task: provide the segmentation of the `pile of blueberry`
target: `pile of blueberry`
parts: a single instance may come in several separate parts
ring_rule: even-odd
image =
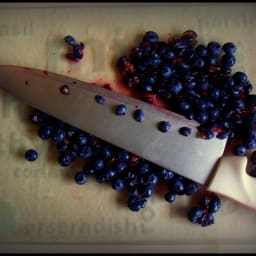
[[[157,97],[168,104],[171,110],[199,122],[198,136],[209,140],[215,136],[219,139],[229,139],[240,138],[241,143],[234,146],[234,154],[239,155],[244,155],[248,149],[256,148],[256,98],[251,94],[252,86],[246,74],[242,72],[231,73],[232,68],[236,62],[235,53],[236,47],[233,43],[229,42],[222,45],[217,42],[210,42],[206,45],[197,44],[197,35],[193,30],[188,30],[178,37],[169,38],[168,42],[160,41],[157,32],[149,31],[145,33],[140,44],[132,49],[128,56],[123,56],[118,59],[117,66],[125,85],[136,89],[142,94],[142,100],[152,104]],[[110,184],[112,188],[118,191],[126,190],[128,194],[127,205],[130,210],[136,212],[146,207],[148,199],[153,195],[155,186],[161,181],[166,182],[166,189],[165,200],[170,203],[174,202],[179,195],[191,196],[198,192],[198,184],[169,170],[156,165],[140,157],[108,143],[73,126],[35,109],[31,115],[31,122],[39,126],[38,133],[41,139],[47,140],[51,139],[55,141],[59,164],[64,167],[69,166],[80,157],[85,160],[84,167],[76,173],[74,179],[77,184],[84,185],[92,175],[100,184]],[[199,205],[190,209],[187,216],[191,222],[198,223],[204,227],[214,224],[214,214],[221,208],[221,199],[215,194],[208,194],[201,198]],[[67,54],[67,58],[78,61],[83,57],[84,43],[77,44],[72,36],[66,36],[63,40],[73,47],[73,53]],[[35,161],[38,156],[36,151],[31,149],[26,152],[25,156],[28,161]],[[116,114],[122,116],[127,113],[126,105],[120,104],[116,109]],[[162,121],[159,125],[159,130],[167,133],[171,126],[168,122]],[[141,123],[144,119],[144,112],[139,109],[134,114],[135,120]],[[179,133],[188,137],[192,131],[187,127],[181,127]],[[95,95],[95,102],[104,105],[105,99],[99,95]],[[69,91],[65,86],[61,92],[68,95]],[[256,165],[256,153],[251,156]]]
[[[146,206],[148,198],[153,195],[154,189],[161,179],[167,183],[166,189],[169,191],[165,198],[167,202],[174,202],[177,195],[182,195],[193,196],[198,190],[198,184],[169,170],[156,165],[140,157],[108,143],[73,126],[55,118],[39,110],[34,109],[30,117],[31,122],[38,125],[38,136],[44,140],[53,140],[56,145],[56,149],[58,153],[58,161],[61,166],[66,167],[70,165],[79,158],[85,159],[85,163],[83,169],[75,174],[74,178],[76,183],[81,185],[86,183],[90,177],[94,177],[99,184],[110,184],[112,188],[119,191],[124,190],[128,191],[128,196],[127,205],[130,210],[134,211],[138,211]],[[26,159],[30,161],[36,160],[38,154],[33,150],[28,150],[25,154]]]
[[[123,81],[126,86],[134,89],[141,93],[142,99],[150,103],[154,103],[153,99],[157,97],[168,105],[171,110],[185,116],[186,118],[198,121],[200,125],[198,128],[198,136],[206,139],[210,139],[216,136],[219,139],[229,139],[240,138],[242,142],[234,147],[234,155],[244,155],[248,149],[252,149],[256,147],[256,115],[255,110],[250,107],[253,105],[255,109],[256,102],[254,95],[250,95],[253,87],[245,73],[240,71],[232,74],[232,69],[236,62],[235,54],[236,50],[236,45],[230,41],[222,45],[218,42],[214,41],[210,42],[206,45],[197,43],[197,33],[191,30],[187,30],[182,35],[170,38],[167,42],[161,41],[158,34],[153,31],[147,31],[138,46],[132,48],[127,56],[123,56],[118,59],[117,66]],[[183,128],[180,132],[184,135],[189,134],[189,130]]]

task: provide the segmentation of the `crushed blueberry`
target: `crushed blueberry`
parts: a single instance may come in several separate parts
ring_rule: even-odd
[[[81,42],[80,44],[76,42],[76,41],[73,36],[69,35],[68,35],[64,37],[64,41],[72,47],[72,52],[66,54],[66,58],[67,58],[74,61],[78,62],[79,61],[83,58],[83,51],[85,47],[83,43]]]

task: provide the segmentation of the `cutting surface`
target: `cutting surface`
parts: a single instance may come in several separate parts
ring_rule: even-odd
[[[83,162],[78,162],[67,168],[60,167],[56,161],[57,155],[54,148],[54,144],[43,141],[37,136],[37,129],[27,121],[32,108],[0,90],[0,118],[1,122],[0,145],[0,250],[13,250],[22,244],[31,248],[39,248],[46,243],[61,247],[67,245],[64,250],[99,251],[131,251],[135,250],[175,252],[191,252],[195,251],[208,252],[255,252],[256,229],[255,231],[256,213],[222,197],[222,208],[215,214],[216,222],[213,226],[203,228],[186,220],[186,211],[195,203],[195,199],[181,195],[174,204],[168,204],[163,197],[166,190],[158,187],[145,209],[137,213],[129,211],[126,206],[126,195],[113,190],[109,185],[100,185],[91,178],[85,186],[79,186],[74,183],[73,175],[83,167]],[[47,70],[90,82],[95,82],[101,84],[110,83],[115,90],[129,94],[120,84],[115,64],[118,57],[128,53],[131,47],[137,45],[144,32],[148,30],[156,30],[164,41],[170,33],[181,33],[190,28],[198,33],[200,42],[205,43],[214,40],[224,43],[230,41],[237,45],[237,63],[233,70],[245,71],[254,87],[256,83],[255,63],[256,55],[254,28],[256,24],[256,4],[250,4],[151,4],[127,5],[121,4],[84,4],[18,4],[0,4],[0,64],[27,66]],[[85,57],[80,63],[68,62],[64,57],[68,47],[62,38],[69,34],[86,44]],[[32,163],[24,161],[23,153],[27,148],[36,148],[40,155],[38,160]]]

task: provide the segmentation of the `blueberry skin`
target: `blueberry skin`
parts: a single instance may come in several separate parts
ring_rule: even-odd
[[[234,154],[238,156],[244,156],[246,153],[246,147],[243,145],[239,145],[241,144],[237,145],[234,147]]]
[[[98,104],[103,105],[105,104],[105,98],[104,97],[100,95],[96,95],[95,98],[95,100]]]
[[[26,151],[25,154],[25,158],[26,160],[31,162],[36,160],[38,158],[38,154],[36,150],[32,149],[30,149]]]
[[[167,121],[160,121],[158,125],[158,128],[161,132],[166,133],[170,130],[171,126],[169,122]]]
[[[76,183],[80,185],[85,184],[87,181],[87,177],[85,173],[80,171],[81,172],[77,172],[74,177]]]
[[[135,109],[134,115],[134,119],[138,122],[143,122],[145,118],[143,110],[139,109],[137,109],[136,111]]]
[[[191,128],[187,127],[183,127],[179,128],[179,133],[184,136],[189,136],[191,133]]]
[[[128,109],[126,105],[122,104],[118,105],[115,111],[116,115],[120,116],[128,114],[127,113]]]

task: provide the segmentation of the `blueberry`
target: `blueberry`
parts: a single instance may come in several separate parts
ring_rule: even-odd
[[[119,191],[124,189],[125,185],[125,183],[123,179],[118,178],[116,179],[112,182],[112,185],[113,189],[117,190]]]
[[[198,47],[197,45],[195,50],[197,55],[201,57],[204,57],[208,55],[208,51],[206,47],[203,45],[199,44]]]
[[[57,129],[55,132],[54,136],[54,140],[58,142],[61,142],[65,140],[66,136],[66,131],[62,129]]]
[[[82,146],[81,148],[80,146],[78,153],[79,151],[79,156],[85,159],[87,159],[91,157],[93,153],[92,148],[89,146]]]
[[[103,159],[97,158],[96,160],[95,158],[94,165],[94,169],[98,171],[103,169],[105,165]]]
[[[233,66],[234,66],[235,62],[236,64],[236,59],[234,55],[226,54],[224,54],[221,58],[221,62],[224,67],[228,67],[229,68]]]
[[[152,43],[156,43],[159,39],[159,37],[157,33],[153,31],[147,31],[144,36],[143,39],[143,41],[146,41]]]
[[[176,194],[172,192],[169,192],[165,194],[165,199],[166,201],[171,203],[175,201],[176,199]]]
[[[36,109],[35,108],[30,116],[30,119],[32,123],[41,125],[47,122],[48,120],[49,122],[50,116],[48,114]]]
[[[180,81],[176,79],[171,79],[170,84],[169,83],[168,88],[171,94],[177,95],[182,92],[183,87],[182,83]]]
[[[36,160],[38,158],[38,154],[36,150],[32,149],[30,149],[26,151],[25,154],[25,158],[26,160],[31,162]]]
[[[158,128],[161,132],[165,133],[169,131],[171,127],[170,123],[167,121],[160,121],[158,125]]]
[[[64,95],[69,95],[70,93],[70,89],[68,85],[62,85],[60,88],[60,92]]]
[[[207,46],[207,48],[209,55],[213,56],[217,56],[218,55],[221,53],[222,49],[221,45],[217,42],[213,41],[214,42],[209,42]]]
[[[176,179],[170,181],[168,186],[170,191],[171,192],[175,193],[179,195],[180,195],[184,194],[185,190],[185,186],[183,181],[181,179],[177,178],[174,178]]]
[[[179,133],[184,136],[189,136],[191,133],[191,128],[187,127],[183,127],[179,128]]]
[[[148,172],[150,168],[150,165],[147,161],[143,160],[139,162],[138,166],[138,170],[140,174],[144,174]]]
[[[111,148],[108,146],[103,147],[100,151],[100,156],[105,160],[107,160],[111,158],[113,153],[112,152]]]
[[[119,162],[115,164],[114,170],[118,173],[122,173],[126,170],[128,166],[127,162]]]
[[[134,117],[137,122],[143,122],[144,120],[145,119],[143,110],[139,109],[136,109],[134,113]]]
[[[143,179],[144,185],[149,186],[151,187],[156,185],[158,182],[158,177],[155,173],[151,172],[147,172],[143,177]]]
[[[78,133],[75,137],[75,142],[80,145],[84,145],[87,144],[88,139],[86,135],[87,134],[82,133]]]
[[[185,184],[185,186],[184,191],[186,195],[190,196],[195,194],[198,190],[198,184],[193,181],[188,180]]]
[[[194,60],[194,65],[197,67],[201,68],[205,66],[205,60],[202,58],[198,58]]]
[[[76,183],[80,185],[85,184],[87,180],[87,177],[85,173],[80,171],[81,172],[77,172],[74,177]]]
[[[246,153],[246,147],[243,145],[239,144],[235,146],[234,149],[234,154],[238,156],[244,156]]]
[[[225,43],[222,47],[223,51],[228,54],[234,54],[236,50],[236,48],[235,44],[231,42],[229,42]]]
[[[118,105],[115,111],[116,115],[117,115],[121,116],[126,114],[128,110],[127,106],[123,104],[119,104],[121,105]]]
[[[130,196],[128,199],[128,208],[133,211],[138,212],[141,208],[145,208],[147,201],[145,198],[141,198],[136,196]]]
[[[39,128],[38,133],[39,137],[42,139],[46,140],[52,138],[54,134],[54,129],[52,125],[46,125],[48,124],[44,125],[43,125]]]
[[[207,62],[209,66],[215,66],[217,63],[218,62],[216,57],[210,56],[207,58]]]
[[[109,180],[110,180],[116,177],[116,171],[112,169],[109,167],[107,167],[105,171],[106,172],[106,176],[108,179]]]
[[[238,82],[239,83],[244,83],[248,82],[248,76],[243,72],[237,71],[239,72],[235,72],[233,75],[234,80]]]
[[[221,207],[221,202],[220,198],[217,195],[213,195],[211,199],[210,200],[208,207],[208,212],[213,213],[218,212]]]
[[[119,150],[116,155],[116,159],[120,161],[123,161],[124,162],[129,160],[130,156],[129,152],[128,152],[125,150]]]
[[[60,154],[60,155],[58,160],[60,165],[64,167],[65,167],[69,166],[72,162],[72,158],[70,154],[67,154],[64,153]]]
[[[71,45],[72,45],[72,46],[77,44],[77,43],[74,38],[75,37],[73,37],[69,35],[68,35],[64,37],[65,42],[66,42]]]
[[[142,186],[142,188],[141,186],[139,190],[140,194],[139,195],[143,198],[150,198],[153,194],[153,188],[150,186]]]
[[[196,120],[200,123],[206,123],[204,122],[208,121],[208,117],[209,117],[207,112],[205,111],[202,111],[198,112],[196,116]]]
[[[209,226],[215,223],[215,219],[213,214],[211,213],[204,213],[200,221],[201,226],[205,227],[208,226]]]
[[[191,222],[196,223],[201,223],[201,220],[204,214],[204,212],[202,208],[200,207],[195,207],[197,206],[193,207],[189,210],[189,211],[187,215],[188,218]]]
[[[187,111],[191,109],[191,103],[190,103],[187,101],[184,100],[180,102],[180,107],[182,111]]]
[[[105,104],[105,98],[104,97],[100,95],[96,95],[95,98],[95,100],[98,104],[103,105]]]
[[[171,67],[165,65],[165,67],[164,65],[161,71],[161,76],[165,78],[169,78],[171,76],[172,72],[172,71]]]

